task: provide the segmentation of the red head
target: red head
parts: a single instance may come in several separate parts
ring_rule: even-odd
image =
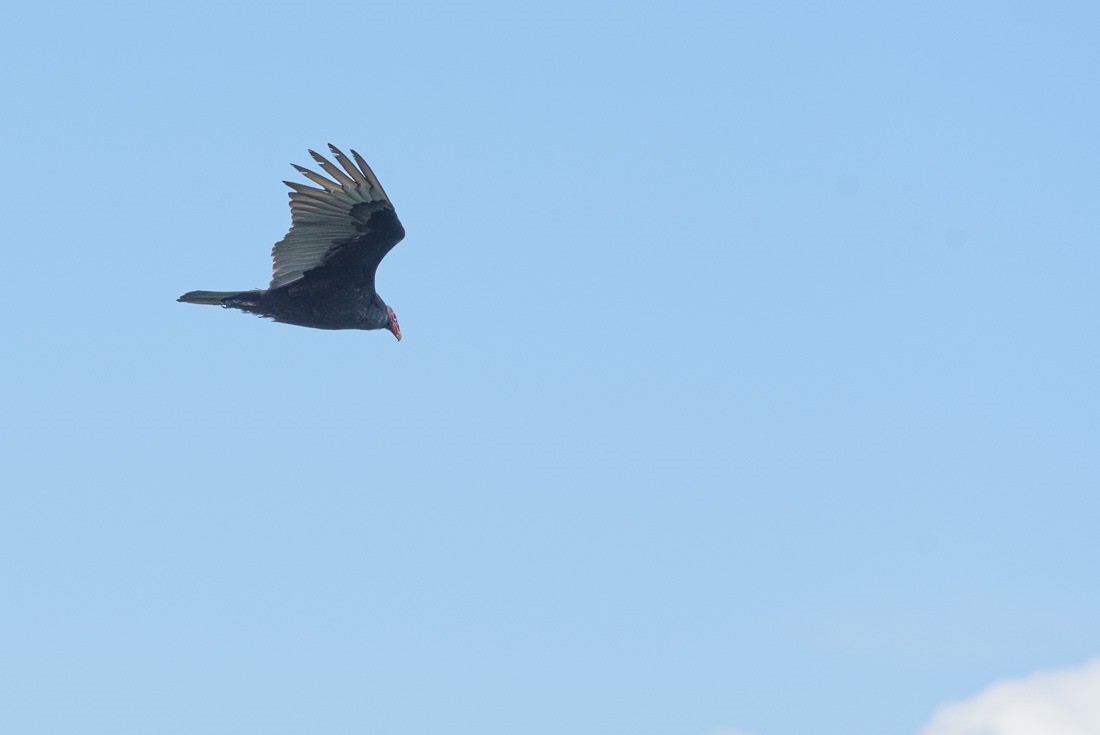
[[[392,308],[387,306],[387,311],[389,322],[386,328],[393,333],[397,340],[399,341],[403,338],[401,332],[396,315]]]

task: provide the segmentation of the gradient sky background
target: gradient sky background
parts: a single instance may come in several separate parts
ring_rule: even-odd
[[[732,729],[764,735],[915,734],[940,706],[1012,675],[1080,664],[1099,653],[1100,353],[1097,343],[1100,201],[1100,7],[1093,3],[585,3],[19,4],[2,23],[4,257],[0,534],[0,732],[105,734],[700,735]],[[308,331],[174,300],[186,290],[264,287],[270,276],[269,249],[290,225],[284,180],[328,142],[362,152],[386,186],[409,233],[380,269],[380,293],[397,311],[405,334]]]

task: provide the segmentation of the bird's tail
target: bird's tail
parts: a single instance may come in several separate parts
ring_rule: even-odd
[[[227,292],[217,291],[204,291],[200,290],[186,293],[177,299],[179,302],[214,305],[229,306],[231,301],[245,297],[258,296],[261,292],[260,290],[244,291],[231,291]]]

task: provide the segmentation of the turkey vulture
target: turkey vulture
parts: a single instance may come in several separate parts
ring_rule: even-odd
[[[273,247],[273,277],[268,288],[234,292],[192,291],[181,296],[177,301],[235,308],[284,323],[322,329],[389,329],[399,341],[401,333],[395,313],[375,291],[375,274],[380,261],[406,234],[390,201],[374,173],[357,151],[351,151],[354,162],[330,143],[329,148],[339,167],[310,149],[311,156],[333,180],[295,164],[294,168],[321,188],[284,181],[294,191],[289,194],[292,222],[289,233]]]

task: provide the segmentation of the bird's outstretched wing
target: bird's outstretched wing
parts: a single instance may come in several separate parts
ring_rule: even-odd
[[[329,148],[340,168],[310,149],[311,156],[333,180],[295,164],[297,170],[321,188],[284,181],[293,191],[289,196],[292,215],[291,228],[285,237],[274,246],[272,253],[274,264],[271,290],[302,280],[307,272],[323,266],[349,270],[348,274],[369,279],[373,288],[374,271],[381,260],[404,236],[404,230],[387,195],[369,166],[357,152],[351,151],[354,163],[338,149],[330,144]]]

